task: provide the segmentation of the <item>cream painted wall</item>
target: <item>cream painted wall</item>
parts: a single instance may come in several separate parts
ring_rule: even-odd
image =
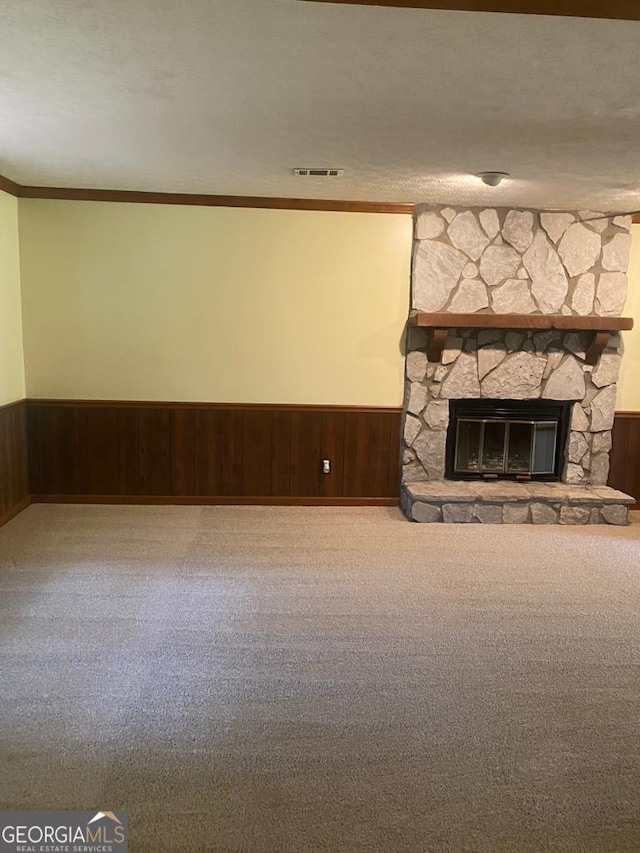
[[[634,330],[622,333],[623,347],[623,353],[617,399],[617,410],[622,411],[640,411],[640,224],[636,224],[631,227],[632,243],[629,271],[629,293],[624,311],[624,316],[632,316],[636,322]]]
[[[408,306],[411,227],[410,216],[194,207],[17,199],[0,192],[0,405],[25,396],[19,288],[21,271],[27,394],[32,397],[376,405],[400,405],[404,367],[400,343]],[[636,329],[622,334],[624,350],[616,408],[640,412],[640,225],[634,225],[626,314],[636,318]],[[18,258],[17,204],[20,224],[20,264]]]
[[[412,217],[397,215],[243,209],[21,199],[20,203],[20,238],[27,389],[28,397],[52,398],[400,405],[403,381],[402,333],[408,310]]]
[[[0,190],[0,406],[21,399],[25,396],[25,381],[20,284],[18,213],[17,199]]]

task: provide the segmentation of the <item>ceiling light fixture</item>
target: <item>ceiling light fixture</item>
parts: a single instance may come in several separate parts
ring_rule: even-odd
[[[509,173],[496,171],[488,171],[484,172],[478,173],[477,177],[486,185],[493,187],[499,186],[503,179],[509,177]]]

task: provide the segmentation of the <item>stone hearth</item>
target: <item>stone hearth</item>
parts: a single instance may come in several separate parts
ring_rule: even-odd
[[[421,311],[475,315],[478,329],[450,328],[439,363],[428,361],[428,331],[413,327],[408,329],[402,454],[403,484],[402,505],[408,517],[418,521],[517,521],[524,523],[625,523],[631,498],[606,488],[620,358],[620,334],[613,335],[595,365],[587,363],[589,332],[482,328],[482,314],[546,315],[620,317],[626,298],[631,217],[592,213],[431,207],[418,209],[415,220],[415,239],[412,278],[412,308]],[[445,481],[445,455],[450,399],[530,399],[574,401],[561,483],[542,484]]]
[[[584,487],[558,483],[472,482],[444,480],[440,481],[424,481],[404,486],[402,499],[404,512],[417,522],[452,522],[562,524],[609,524],[622,525],[628,523],[628,506],[634,503],[634,499],[612,488],[591,486]]]

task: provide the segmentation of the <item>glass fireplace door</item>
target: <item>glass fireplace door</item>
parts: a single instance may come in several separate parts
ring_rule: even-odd
[[[457,426],[454,473],[469,474],[491,477],[506,476],[527,478],[539,474],[552,474],[554,470],[558,421],[532,421],[524,420],[459,418]]]

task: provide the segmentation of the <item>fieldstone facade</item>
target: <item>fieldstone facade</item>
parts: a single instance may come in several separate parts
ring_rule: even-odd
[[[423,207],[416,211],[412,280],[412,307],[426,312],[620,316],[626,299],[631,217],[585,212],[545,212],[524,210]],[[600,488],[607,483],[620,356],[620,335],[613,335],[595,367],[585,362],[589,333],[575,332],[484,329],[450,329],[440,363],[430,363],[427,358],[427,330],[413,327],[408,328],[402,458],[403,504],[412,518],[410,495],[419,491],[417,484],[445,479],[445,451],[450,398],[539,399],[574,401],[564,474],[567,485]],[[512,509],[514,517],[530,523],[543,516],[550,522],[575,518],[574,523],[620,520],[620,513],[604,513],[593,503],[597,495],[583,493],[590,513],[562,512],[562,499],[554,513],[533,512],[533,498],[525,515]],[[432,504],[441,511],[418,509],[428,520],[483,520],[457,508],[444,514],[444,503]],[[481,503],[481,516],[487,516],[487,504]],[[479,482],[476,489],[489,485]]]

